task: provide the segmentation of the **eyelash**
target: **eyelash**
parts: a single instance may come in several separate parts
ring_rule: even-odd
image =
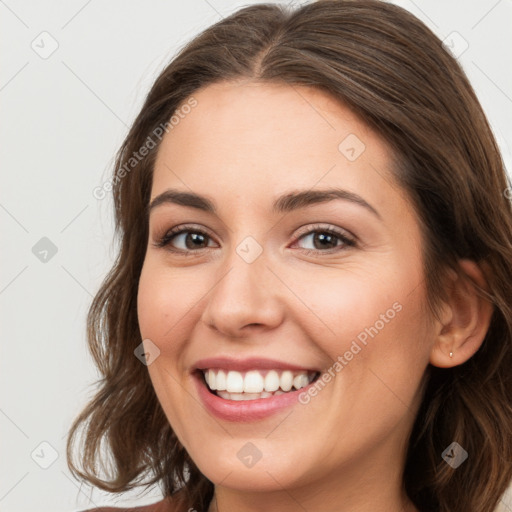
[[[183,233],[194,233],[203,235],[209,239],[213,239],[207,232],[192,225],[184,225],[173,228],[167,232],[153,245],[159,248],[165,248],[174,253],[188,257],[200,255],[201,252],[209,247],[200,248],[196,250],[189,250],[177,249],[171,246],[171,241],[177,236]],[[339,239],[343,245],[325,250],[313,249],[302,249],[303,251],[310,252],[328,254],[345,250],[348,247],[357,247],[356,240],[349,237],[343,232],[333,228],[320,225],[312,225],[310,229],[296,238],[294,243],[313,233],[320,233],[333,235]]]

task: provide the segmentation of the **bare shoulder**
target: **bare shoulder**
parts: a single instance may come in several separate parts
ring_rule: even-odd
[[[165,498],[158,502],[148,505],[128,508],[124,507],[103,507],[88,509],[81,512],[181,512],[182,508],[181,500]]]

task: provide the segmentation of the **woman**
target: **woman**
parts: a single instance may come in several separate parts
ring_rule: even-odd
[[[270,4],[244,8],[205,31],[184,48],[157,79],[118,154],[112,185],[121,249],[115,265],[94,300],[89,313],[89,344],[103,377],[99,391],[72,426],[68,443],[68,462],[74,474],[109,492],[122,492],[138,484],[161,482],[165,499],[143,511],[316,511],[492,512],[512,478],[512,307],[512,215],[504,166],[486,118],[462,69],[431,31],[404,9],[375,0],[339,1],[322,0],[292,11]],[[106,440],[114,466],[106,478],[99,473],[101,439]],[[86,423],[81,469],[71,460],[74,437]]]

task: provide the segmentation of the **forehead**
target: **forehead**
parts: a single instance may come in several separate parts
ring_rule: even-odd
[[[297,85],[239,81],[212,84],[194,93],[195,107],[179,117],[179,122],[172,127],[162,140],[154,169],[152,198],[169,187],[187,189],[204,195],[221,194],[220,200],[238,197],[269,197],[269,205],[272,198],[291,189],[311,189],[316,186],[339,186],[357,193],[365,193],[377,208],[383,201],[382,192],[395,193],[392,175],[389,171],[391,158],[388,145],[347,107],[319,89]]]
[[[190,137],[197,137],[203,146],[212,141],[220,150],[228,146],[234,153],[239,146],[235,147],[228,140],[243,144],[243,148],[248,148],[264,143],[267,149],[274,148],[282,152],[291,149],[296,151],[300,145],[303,152],[322,144],[326,147],[331,146],[331,154],[337,155],[339,143],[343,137],[353,132],[357,132],[361,139],[372,139],[372,145],[379,144],[383,150],[385,144],[346,106],[326,93],[316,88],[297,85],[247,81],[223,82],[210,85],[192,94],[198,105],[189,113],[180,117],[179,125],[171,128],[175,144],[190,144]],[[303,145],[304,140],[309,144]]]

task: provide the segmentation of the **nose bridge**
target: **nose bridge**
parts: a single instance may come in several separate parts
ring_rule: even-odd
[[[275,278],[268,268],[269,262],[267,251],[254,237],[248,236],[236,245],[232,246],[222,265],[218,269],[219,273],[218,278],[207,297],[207,302],[203,315],[203,319],[207,325],[215,326],[218,330],[235,337],[244,326],[257,324],[268,327],[275,327],[281,321],[282,305],[275,294],[276,284],[269,281]]]

